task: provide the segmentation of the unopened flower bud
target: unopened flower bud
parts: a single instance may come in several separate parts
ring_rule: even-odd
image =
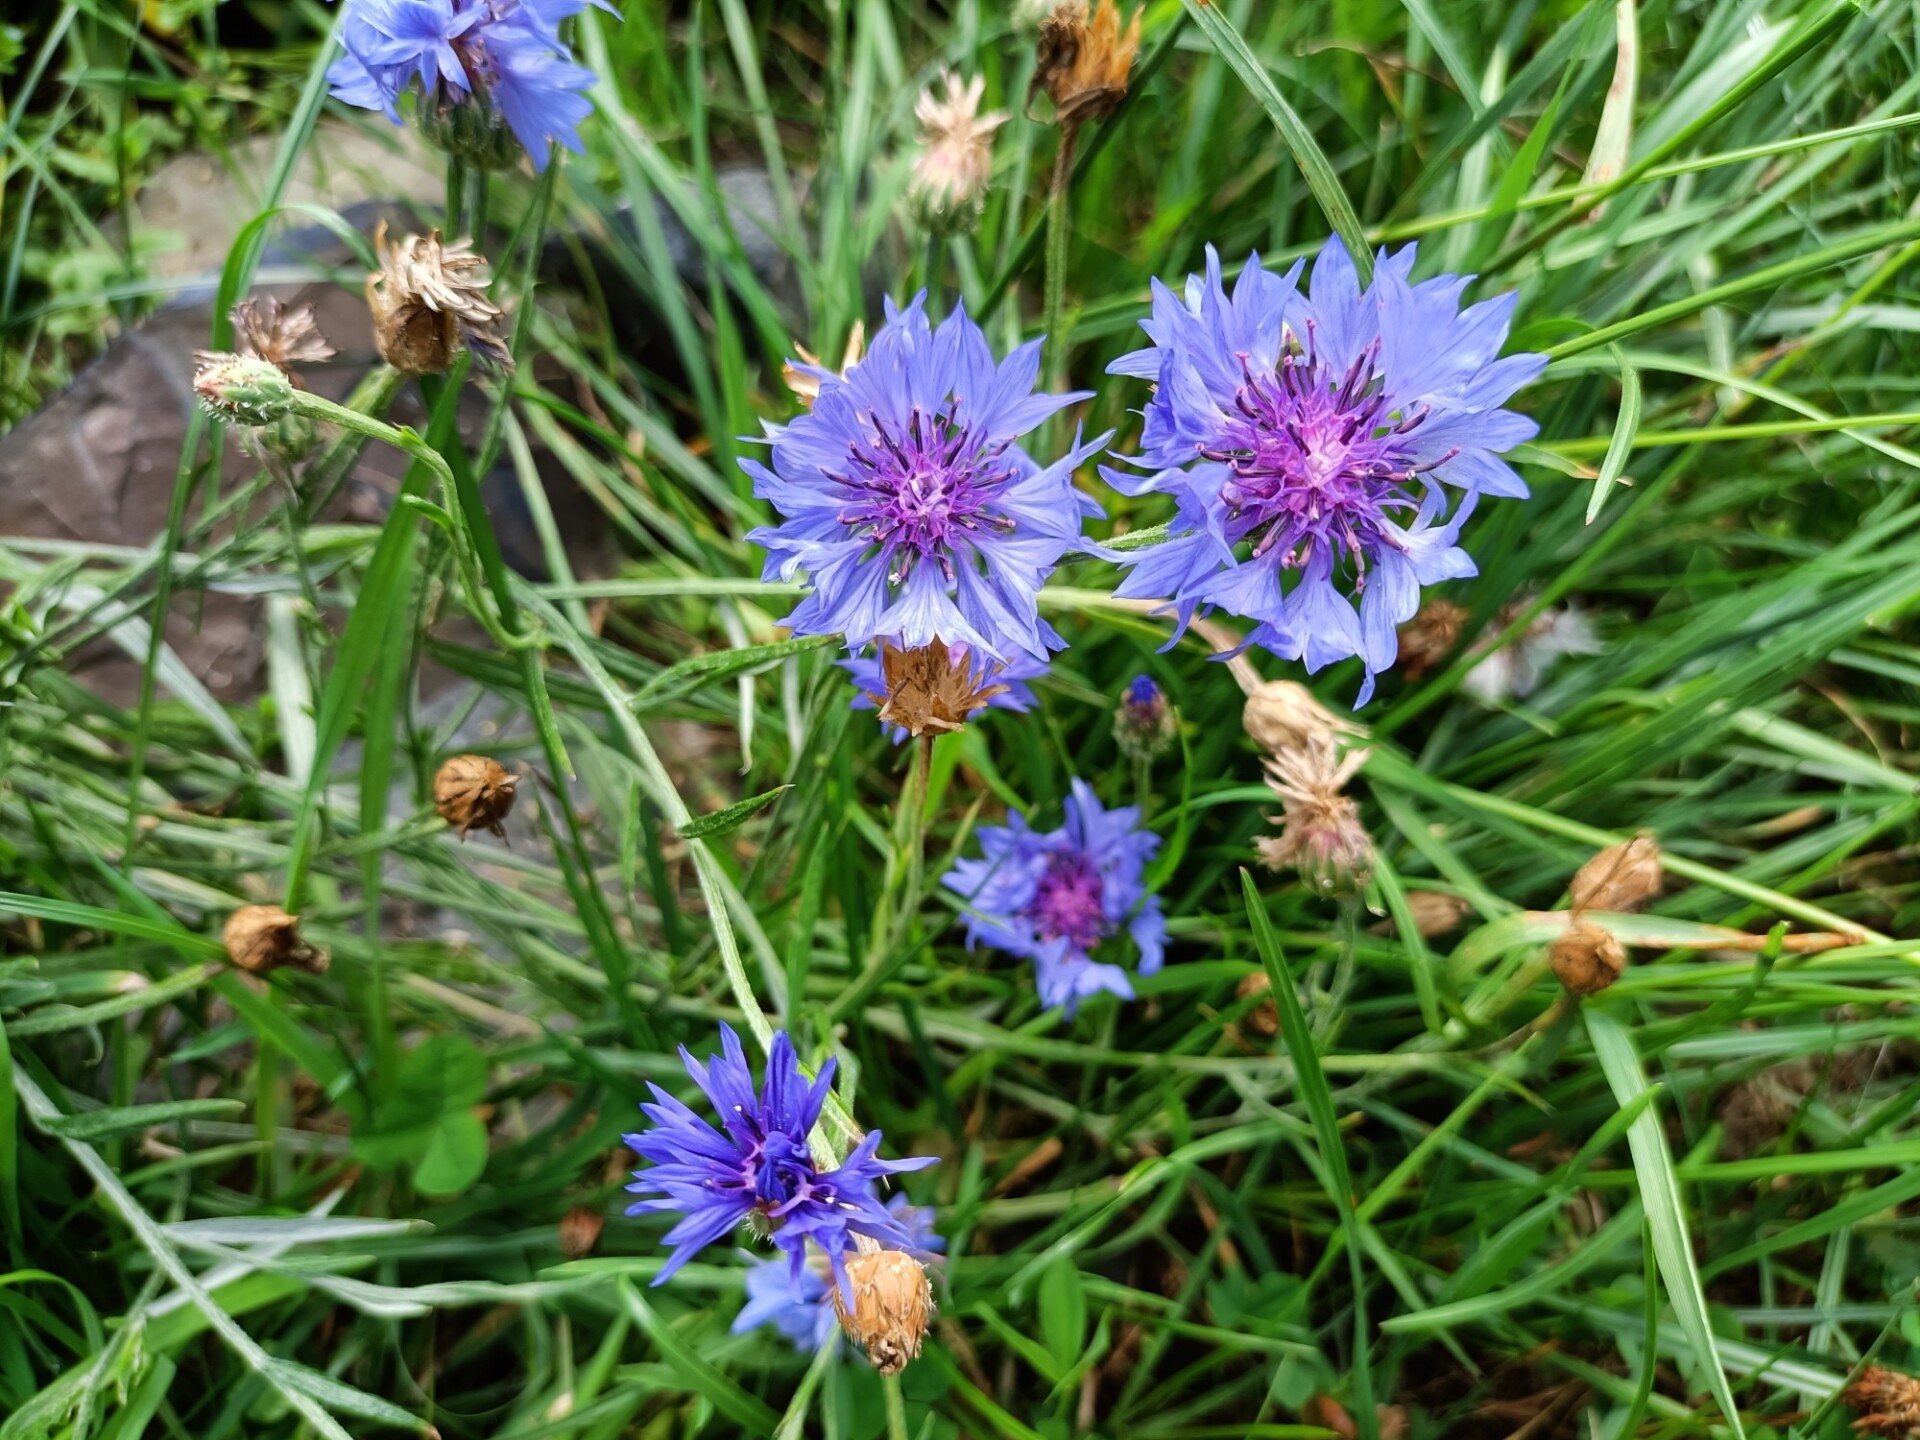
[[[1575,911],[1594,910],[1631,913],[1639,910],[1659,894],[1662,876],[1660,847],[1651,835],[1642,834],[1602,850],[1579,868],[1570,884],[1571,905]]]
[[[457,827],[463,841],[472,829],[484,829],[504,839],[503,822],[513,808],[518,778],[492,758],[471,754],[453,756],[440,767],[434,780],[434,802],[437,813],[450,825]]]
[[[842,1285],[832,1286],[833,1303],[845,1332],[866,1350],[871,1361],[882,1375],[896,1374],[920,1354],[934,1306],[930,1283],[923,1265],[905,1252],[884,1250],[853,1254],[845,1263],[852,1298],[850,1311]]]
[[[1618,938],[1602,926],[1586,921],[1577,921],[1554,942],[1550,950],[1550,958],[1554,972],[1568,992],[1577,996],[1592,995],[1611,986],[1623,972],[1626,961],[1625,950]]]
[[[1304,686],[1294,681],[1278,680],[1263,683],[1248,696],[1243,711],[1243,725],[1247,733],[1262,750],[1272,755],[1305,748],[1316,740],[1331,742],[1341,734],[1364,735],[1364,729],[1351,721],[1335,715]]]
[[[906,650],[888,641],[882,641],[882,670],[886,693],[871,693],[881,723],[903,729],[913,737],[950,733],[962,729],[970,716],[1008,688],[994,679],[999,667],[990,663],[978,664],[965,652],[952,652],[945,643],[937,639],[928,645]]]
[[[1136,10],[1123,31],[1115,0],[1101,0],[1090,16],[1087,0],[1061,0],[1041,22],[1037,46],[1036,68],[1029,89],[1028,106],[1043,89],[1054,103],[1056,123],[1066,127],[1109,117],[1125,97],[1141,37],[1141,12]]]
[[[254,427],[272,425],[291,414],[294,402],[293,387],[283,370],[267,360],[227,353],[198,352],[194,387],[201,401],[214,416],[231,423]]]
[[[254,974],[261,974],[289,965],[317,974],[327,970],[329,959],[327,953],[306,943],[298,933],[296,917],[275,905],[257,904],[240,907],[230,916],[223,929],[222,939],[229,958],[238,967]]]
[[[1178,722],[1163,691],[1150,677],[1143,674],[1136,677],[1130,684],[1114,716],[1113,731],[1115,741],[1122,754],[1136,761],[1151,760],[1167,749],[1178,733]]]

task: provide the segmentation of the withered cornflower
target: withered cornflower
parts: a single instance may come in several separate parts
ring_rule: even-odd
[[[914,160],[907,195],[914,209],[932,229],[963,227],[978,215],[991,177],[993,135],[1009,119],[1005,111],[978,112],[986,84],[980,75],[965,84],[950,71],[920,96],[914,112],[919,125],[921,149]]]
[[[1164,959],[1165,923],[1157,897],[1145,891],[1144,867],[1159,848],[1159,837],[1141,827],[1138,807],[1105,810],[1084,781],[1074,777],[1066,804],[1066,824],[1051,832],[1035,832],[1018,812],[1009,813],[1009,825],[980,828],[981,858],[959,860],[940,882],[967,902],[968,947],[981,943],[1033,960],[1041,1001],[1072,1014],[1083,999],[1104,991],[1129,1000],[1134,993],[1129,973],[1118,964],[1095,962],[1090,953],[1125,928],[1139,953],[1138,974],[1156,974]]]
[[[384,220],[375,232],[375,248],[382,268],[367,277],[366,296],[373,319],[376,345],[386,362],[406,374],[442,374],[450,368],[462,345],[488,364],[511,371],[513,357],[497,326],[504,312],[489,299],[486,261],[465,242],[445,243],[439,230],[389,243]]]
[[[1366,667],[1358,702],[1364,704],[1397,653],[1396,627],[1419,609],[1421,586],[1477,573],[1457,537],[1480,496],[1525,497],[1521,478],[1498,455],[1536,434],[1534,421],[1499,407],[1547,363],[1540,354],[1498,356],[1517,297],[1509,293],[1461,310],[1458,302],[1471,277],[1447,275],[1412,284],[1415,247],[1379,256],[1372,282],[1363,292],[1350,257],[1337,238],[1329,240],[1313,266],[1311,295],[1300,290],[1301,263],[1276,276],[1252,257],[1228,295],[1216,253],[1209,247],[1205,275],[1189,277],[1183,296],[1156,282],[1146,330],[1154,344],[1116,360],[1110,372],[1158,382],[1146,415],[1140,476],[1107,468],[1106,479],[1125,493],[1168,492],[1178,504],[1170,542],[1129,553],[1121,597],[1168,597],[1183,627],[1197,611],[1217,606],[1258,623],[1247,640],[1314,669],[1356,655]]]
[[[1071,129],[1086,121],[1109,118],[1126,94],[1141,38],[1141,11],[1137,9],[1123,28],[1115,0],[1100,0],[1090,14],[1086,0],[1061,0],[1040,23],[1036,68],[1029,89],[1029,107],[1035,95],[1044,89],[1054,104],[1056,122]]]
[[[971,661],[965,645],[945,646],[940,642],[911,653],[883,640],[879,654],[864,654],[838,661],[859,691],[851,703],[854,710],[879,710],[894,745],[918,733],[945,733],[960,728],[970,714],[984,707],[1024,713],[1038,702],[1028,682],[1047,674],[1048,664],[1021,652],[1007,663]],[[891,676],[886,661],[894,661]]]
[[[1263,861],[1272,869],[1295,869],[1307,883],[1325,895],[1361,890],[1371,877],[1375,850],[1355,803],[1343,789],[1367,758],[1365,749],[1352,749],[1341,755],[1337,742],[1325,736],[1314,736],[1265,760],[1268,784],[1283,801],[1282,815],[1272,820],[1282,828],[1279,836],[1263,837],[1257,844]]]
[[[244,356],[266,360],[282,370],[295,386],[304,388],[293,367],[300,364],[322,363],[336,356],[336,349],[319,330],[312,303],[288,307],[273,295],[241,299],[230,311],[236,351]]]
[[[783,518],[748,535],[769,551],[762,578],[791,581],[804,570],[814,589],[783,622],[797,635],[842,635],[855,651],[885,636],[907,650],[938,640],[1005,662],[1019,652],[1040,659],[1066,643],[1037,613],[1037,592],[1067,551],[1083,547],[1082,522],[1103,512],[1072,485],[1073,470],[1106,443],[1106,434],[1043,466],[1018,445],[1017,438],[1089,393],[1036,394],[1040,341],[1030,342],[997,363],[980,328],[958,308],[935,329],[926,318],[924,292],[902,310],[887,302],[887,318],[866,356],[841,375],[823,374],[812,408],[785,426],[768,426],[772,465],[742,458],[757,496],[771,501]]]
[[[840,1166],[823,1170],[812,1156],[807,1140],[830,1090],[835,1064],[830,1058],[809,1086],[785,1030],[774,1034],[762,1088],[757,1092],[739,1038],[724,1023],[721,1027],[722,1054],[702,1065],[681,1047],[682,1063],[722,1120],[718,1130],[660,1087],[649,1084],[654,1100],[641,1106],[652,1127],[623,1137],[627,1146],[654,1165],[637,1173],[629,1192],[655,1194],[628,1207],[628,1215],[670,1211],[683,1217],[663,1239],[674,1252],[653,1283],[663,1283],[699,1251],[750,1222],[766,1227],[770,1242],[786,1254],[793,1291],[803,1290],[809,1241],[824,1254],[842,1288],[848,1286],[845,1258],[858,1234],[899,1249],[909,1246],[912,1236],[874,1193],[874,1184],[884,1176],[931,1166],[932,1157],[887,1162],[876,1158],[881,1132],[870,1131]]]

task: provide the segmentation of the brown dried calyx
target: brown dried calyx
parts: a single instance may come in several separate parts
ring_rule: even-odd
[[[1034,97],[1044,90],[1054,104],[1056,122],[1067,129],[1110,116],[1127,93],[1132,68],[1140,46],[1141,14],[1137,9],[1123,30],[1115,0],[1101,0],[1090,16],[1087,0],[1062,0],[1041,23],[1035,71],[1027,94],[1030,115]]]
[[[871,695],[883,724],[903,728],[913,737],[950,733],[962,729],[970,716],[1008,688],[994,679],[998,666],[976,664],[967,651],[936,639],[928,645],[906,650],[887,641],[882,641],[882,670],[886,693]]]
[[[1858,1434],[1906,1438],[1920,1432],[1920,1379],[1870,1364],[1842,1394],[1843,1402],[1851,1408],[1866,1412],[1853,1422],[1852,1429]]]
[[[223,943],[232,964],[251,973],[262,974],[288,965],[316,974],[324,973],[330,963],[327,953],[306,943],[298,933],[297,918],[278,906],[257,903],[241,907],[229,917],[223,929]]]
[[[338,352],[318,328],[314,307],[310,302],[288,308],[276,297],[270,295],[243,299],[230,310],[230,320],[234,328],[235,351],[244,356],[265,360],[279,368],[297,388],[305,388],[293,367],[300,364],[321,363],[333,358]]]
[[[1644,833],[1600,851],[1577,871],[1570,885],[1571,907],[1576,912],[1591,910],[1624,913],[1637,912],[1660,893],[1662,874],[1660,847],[1651,835]]]
[[[366,296],[373,318],[376,347],[388,364],[408,375],[445,374],[464,346],[480,359],[505,371],[513,369],[509,347],[496,328],[504,313],[488,297],[487,262],[464,241],[446,245],[438,229],[389,244],[384,221],[374,235],[381,268],[366,281]]]
[[[1277,680],[1262,683],[1248,694],[1243,711],[1243,728],[1261,749],[1272,755],[1303,748],[1316,739],[1331,742],[1342,736],[1365,736],[1365,729],[1349,719],[1337,715],[1320,702],[1307,687],[1293,681]]]
[[[1446,935],[1457,929],[1471,909],[1469,902],[1457,895],[1437,891],[1409,890],[1405,897],[1415,928],[1423,938],[1431,939]],[[1370,926],[1370,933],[1386,935],[1396,933],[1396,922],[1390,918]]]
[[[450,825],[458,828],[462,840],[474,829],[482,829],[505,839],[502,823],[513,809],[518,778],[492,758],[465,753],[448,759],[434,776],[434,802],[437,813]]]
[[[841,1285],[832,1286],[833,1303],[844,1331],[865,1349],[875,1368],[883,1375],[896,1374],[919,1355],[935,1305],[925,1267],[905,1252],[883,1250],[858,1253],[847,1259],[846,1269],[853,1302],[850,1312]]]
[[[1287,749],[1265,760],[1268,784],[1283,801],[1283,813],[1269,821],[1282,827],[1279,836],[1263,837],[1257,847],[1264,863],[1276,870],[1294,867],[1305,881],[1325,895],[1363,890],[1371,876],[1376,852],[1354,801],[1342,792],[1365,759],[1364,749],[1341,754],[1334,739],[1317,735],[1301,746]]]
[[[1569,993],[1584,997],[1608,988],[1618,979],[1625,967],[1626,955],[1621,942],[1606,928],[1588,921],[1578,919],[1552,944],[1549,956],[1554,972]]]
[[[1428,672],[1455,646],[1470,615],[1466,608],[1445,599],[1435,598],[1425,602],[1411,620],[1401,627],[1398,636],[1398,664],[1409,680],[1416,680]]]

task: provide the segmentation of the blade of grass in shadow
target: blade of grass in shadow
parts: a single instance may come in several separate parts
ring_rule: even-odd
[[[1696,1365],[1704,1372],[1715,1398],[1738,1440],[1744,1440],[1745,1430],[1715,1343],[1678,1185],[1657,1109],[1649,1108],[1628,1129],[1628,1141],[1662,1279]],[[1630,1104],[1649,1087],[1638,1055],[1622,1023],[1605,1007],[1585,1008],[1582,1014],[1595,1053],[1618,1103]]]
[[[1329,1182],[1329,1196],[1335,1207],[1346,1242],[1352,1277],[1354,1314],[1352,1411],[1360,1435],[1368,1440],[1378,1440],[1379,1432],[1369,1357],[1371,1329],[1366,1312],[1360,1237],[1345,1149],[1332,1098],[1298,994],[1250,872],[1240,870],[1243,898],[1256,948],[1265,967],[1278,1011],[1282,1036],[1294,1064],[1296,1088],[1310,1118]]]

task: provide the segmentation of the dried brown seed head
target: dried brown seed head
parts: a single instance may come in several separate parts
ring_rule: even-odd
[[[1410,890],[1405,897],[1417,932],[1424,938],[1433,939],[1450,933],[1459,927],[1471,908],[1468,902],[1456,895],[1436,891]],[[1370,926],[1370,933],[1389,935],[1398,933],[1397,923],[1388,917]]]
[[[1859,1434],[1896,1437],[1906,1440],[1920,1432],[1920,1379],[1870,1364],[1842,1394],[1843,1402],[1851,1408],[1867,1412],[1853,1422],[1852,1428]]]
[[[1303,748],[1316,739],[1331,742],[1341,735],[1365,735],[1364,728],[1326,708],[1305,686],[1293,681],[1278,680],[1263,683],[1248,695],[1243,710],[1243,725],[1248,735],[1270,756]]]
[[[1660,893],[1662,879],[1661,850],[1652,836],[1644,833],[1602,850],[1579,868],[1570,884],[1571,905],[1575,911],[1590,910],[1630,913],[1640,909]]]
[[[1271,1038],[1278,1034],[1280,1022],[1277,1001],[1271,996],[1271,978],[1263,971],[1254,971],[1244,976],[1236,987],[1236,994],[1242,1001],[1258,995],[1264,998],[1243,1016],[1241,1023],[1248,1029],[1261,1036]]]
[[[962,729],[970,716],[1008,688],[994,679],[999,667],[990,663],[976,664],[963,647],[950,647],[937,639],[929,645],[908,650],[882,641],[882,671],[887,693],[871,695],[883,724],[904,728],[912,737],[949,733]]]
[[[1423,604],[1413,618],[1400,628],[1398,639],[1398,663],[1409,679],[1417,679],[1433,668],[1455,645],[1471,613],[1463,607],[1444,599],[1434,598]]]
[[[297,387],[301,384],[293,369],[294,365],[325,362],[337,355],[335,348],[318,329],[314,308],[311,302],[288,308],[276,297],[268,295],[243,299],[229,312],[235,333],[235,348],[241,355],[264,360],[280,368]]]
[[[914,110],[920,129],[921,150],[914,161],[907,196],[916,213],[931,228],[941,231],[964,228],[977,218],[991,178],[993,135],[1008,117],[1005,111],[978,113],[986,82],[978,75],[965,84],[951,71],[943,73],[939,84],[923,93]]]
[[[446,245],[437,228],[425,236],[411,235],[389,244],[384,220],[374,236],[381,269],[368,277],[365,293],[373,316],[376,345],[384,359],[397,370],[416,375],[446,373],[463,345],[487,363],[511,372],[512,354],[496,328],[504,313],[488,299],[487,262],[464,241]]]
[[[832,1286],[833,1303],[845,1332],[865,1349],[876,1369],[883,1375],[896,1374],[919,1355],[934,1307],[930,1283],[924,1266],[905,1252],[884,1250],[854,1254],[845,1263],[852,1296],[851,1312],[841,1286]]]
[[[864,322],[856,320],[852,327],[839,369],[833,372],[814,354],[796,341],[794,347],[800,363],[790,360],[783,362],[782,373],[785,383],[803,407],[811,409],[820,392],[824,379],[831,375],[845,376],[862,358],[864,351]]]
[[[1555,940],[1550,950],[1550,958],[1554,972],[1569,993],[1583,997],[1603,990],[1614,984],[1625,968],[1626,953],[1619,939],[1602,926],[1586,921],[1576,921],[1567,931]]]
[[[562,1253],[571,1259],[583,1258],[592,1252],[604,1228],[605,1217],[600,1211],[584,1206],[574,1206],[564,1214],[559,1225],[559,1243]]]
[[[1064,0],[1041,22],[1035,70],[1028,94],[1029,111],[1034,97],[1044,89],[1054,104],[1056,123],[1068,128],[1110,116],[1125,96],[1141,39],[1141,11],[1136,10],[1123,29],[1115,0],[1100,0],[1090,16],[1086,0]]]
[[[259,904],[240,907],[228,919],[223,929],[222,939],[229,958],[238,967],[254,974],[261,974],[286,966],[293,966],[316,974],[323,973],[330,963],[327,953],[306,943],[298,933],[297,918],[278,906]]]
[[[457,827],[463,840],[472,829],[484,829],[504,839],[502,823],[513,808],[518,778],[492,758],[467,753],[449,758],[435,774],[434,801],[437,814],[450,825]]]
[[[1257,846],[1263,862],[1275,870],[1293,868],[1314,888],[1324,894],[1349,893],[1364,888],[1373,871],[1374,847],[1354,801],[1342,791],[1366,757],[1366,750],[1351,750],[1342,756],[1334,739],[1317,735],[1302,746],[1291,748],[1266,759],[1267,783],[1283,801],[1283,813],[1269,821],[1282,827],[1280,836],[1262,838]]]

